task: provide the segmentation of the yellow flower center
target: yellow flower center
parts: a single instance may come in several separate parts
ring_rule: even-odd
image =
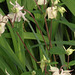
[[[19,9],[17,8],[12,8],[12,12],[14,13],[18,13],[19,11]]]

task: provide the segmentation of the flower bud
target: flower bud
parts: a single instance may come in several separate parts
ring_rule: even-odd
[[[36,75],[36,71],[33,70],[32,73],[32,75]]]
[[[40,63],[40,67],[43,73],[46,63],[50,63],[50,60],[47,60],[45,56],[43,54],[43,57],[41,61],[36,63]]]
[[[63,13],[67,11],[66,10],[64,7],[58,7],[58,10],[61,14],[63,18]]]
[[[71,49],[71,45],[67,50],[63,45],[63,47],[65,50],[67,55],[71,55],[73,52],[74,50],[75,52],[75,49]]]
[[[66,52],[67,55],[71,55],[73,52],[74,51],[75,51],[74,49],[67,49]]]

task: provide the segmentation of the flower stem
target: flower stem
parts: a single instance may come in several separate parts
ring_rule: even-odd
[[[12,21],[9,16],[7,16],[9,19],[12,25],[12,28],[14,28],[14,23],[13,25]]]
[[[38,61],[32,56],[32,55],[28,49],[23,41],[20,36],[18,32],[16,32],[21,41],[28,52],[36,62]]]
[[[69,67],[69,54],[68,56],[68,61],[67,62]],[[68,70],[68,67],[67,68]]]
[[[44,1],[44,10],[45,8],[45,0]]]
[[[40,44],[40,48],[42,49],[43,53],[48,60],[49,60],[48,56],[45,51],[40,41],[33,28],[31,24],[29,23],[31,22],[28,22],[29,26],[31,29],[36,38],[38,43]]]
[[[56,62],[56,58],[54,54],[53,55],[55,63]],[[57,67],[56,63],[55,66]]]
[[[45,75],[46,75],[46,64],[45,66]]]
[[[49,73],[47,71],[47,65],[45,65],[45,75],[48,74],[49,75]]]
[[[36,0],[34,0],[40,11],[42,12],[42,11]]]
[[[49,51],[51,46],[52,48],[51,40],[52,28],[52,18],[51,20],[50,31],[50,35],[49,46]]]
[[[47,50],[48,48],[48,47],[43,35],[43,34],[37,22],[34,17],[31,13],[32,12],[28,12],[30,11],[24,9],[24,11],[26,11],[31,15],[35,22],[40,32],[45,43]]]
[[[45,17],[45,22],[47,33],[49,41],[50,39],[49,32],[46,19]],[[47,50],[49,50],[48,48]]]

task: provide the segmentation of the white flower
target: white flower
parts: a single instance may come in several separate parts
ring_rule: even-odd
[[[60,73],[58,68],[56,67],[54,67],[50,66],[50,70],[48,70],[54,73],[51,75],[71,75],[69,72],[73,71],[71,70],[63,70],[62,68],[61,72],[62,73]]]
[[[57,14],[57,6],[52,6],[54,7],[48,7],[46,10],[45,18],[47,15],[48,13],[48,19],[52,19],[56,18]]]
[[[63,72],[63,68],[60,75],[71,75],[69,72],[73,71],[71,70],[64,70]]]
[[[0,37],[3,32],[4,34],[5,28],[5,26],[8,21],[8,17],[6,16],[3,17],[0,13]]]
[[[12,21],[12,22],[16,21],[20,22],[21,20],[21,16],[25,22],[27,20],[24,15],[26,15],[26,11],[25,10],[23,14],[22,12],[22,8],[23,10],[24,6],[21,7],[17,2],[16,0],[15,2],[15,6],[10,0],[10,4],[13,5],[12,11],[14,12],[9,14],[8,15]]]
[[[56,67],[52,67],[50,64],[50,70],[48,71],[55,72],[55,71],[59,72],[59,69]]]
[[[44,5],[44,0],[38,0],[37,4],[38,2],[38,5]],[[45,0],[45,4],[47,4],[47,0]]]
[[[60,0],[51,0],[52,4],[56,5],[56,3],[57,5],[59,1],[60,3]]]

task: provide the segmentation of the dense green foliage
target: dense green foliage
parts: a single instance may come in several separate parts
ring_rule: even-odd
[[[6,29],[4,33],[0,35],[0,75],[9,75],[5,73],[7,72],[6,71],[11,75],[31,75],[32,71],[34,70],[36,71],[36,75],[45,75],[45,72],[42,73],[41,68],[40,70],[40,65],[37,63],[38,62],[42,60],[44,54],[47,60],[50,60],[50,65],[54,66],[57,65],[59,69],[62,65],[67,65],[67,67],[66,66],[62,67],[65,69],[70,68],[68,69],[72,69],[71,70],[75,68],[75,52],[72,53],[69,57],[69,61],[67,64],[68,55],[67,57],[66,52],[63,47],[64,45],[66,49],[68,49],[70,45],[72,49],[75,49],[75,10],[74,5],[75,7],[75,1],[73,0],[61,0],[61,2],[56,6],[62,6],[66,8],[66,12],[65,12],[63,17],[61,16],[59,12],[58,13],[57,18],[52,20],[46,17],[47,25],[49,30],[49,34],[51,34],[51,40],[52,48],[51,45],[49,50],[48,51],[46,45],[47,44],[48,48],[49,47],[49,43],[50,39],[48,37],[45,24],[45,18],[44,18],[46,10],[47,7],[51,6],[51,4],[50,0],[46,0],[48,1],[47,5],[45,5],[45,9],[44,10],[44,5],[40,5],[41,11],[39,10],[37,5],[36,4],[35,0],[17,0],[17,2],[27,10],[33,14],[35,18],[35,20],[33,18],[27,11],[25,16],[28,21],[29,22],[25,21],[25,23],[22,18],[20,22],[14,22],[14,27],[12,27],[12,22],[11,24],[10,19],[6,25]],[[11,7],[12,9],[12,5],[10,4],[10,0],[0,0],[0,14],[5,15],[12,12]],[[45,41],[43,40],[42,36],[37,26],[38,23],[38,25],[42,33],[43,34]],[[51,67],[47,66],[46,70],[49,72],[49,75],[52,75],[50,71],[49,70],[50,68]],[[15,0],[11,0],[11,2],[15,4]],[[51,21],[52,23],[52,33],[51,30]],[[37,61],[37,62],[34,59],[34,57]],[[74,73],[75,71],[71,72]],[[46,40],[46,44],[45,44],[45,42]],[[26,47],[24,46],[25,44],[26,46]],[[36,20],[36,22],[34,21]],[[37,22],[37,24],[35,23]]]

